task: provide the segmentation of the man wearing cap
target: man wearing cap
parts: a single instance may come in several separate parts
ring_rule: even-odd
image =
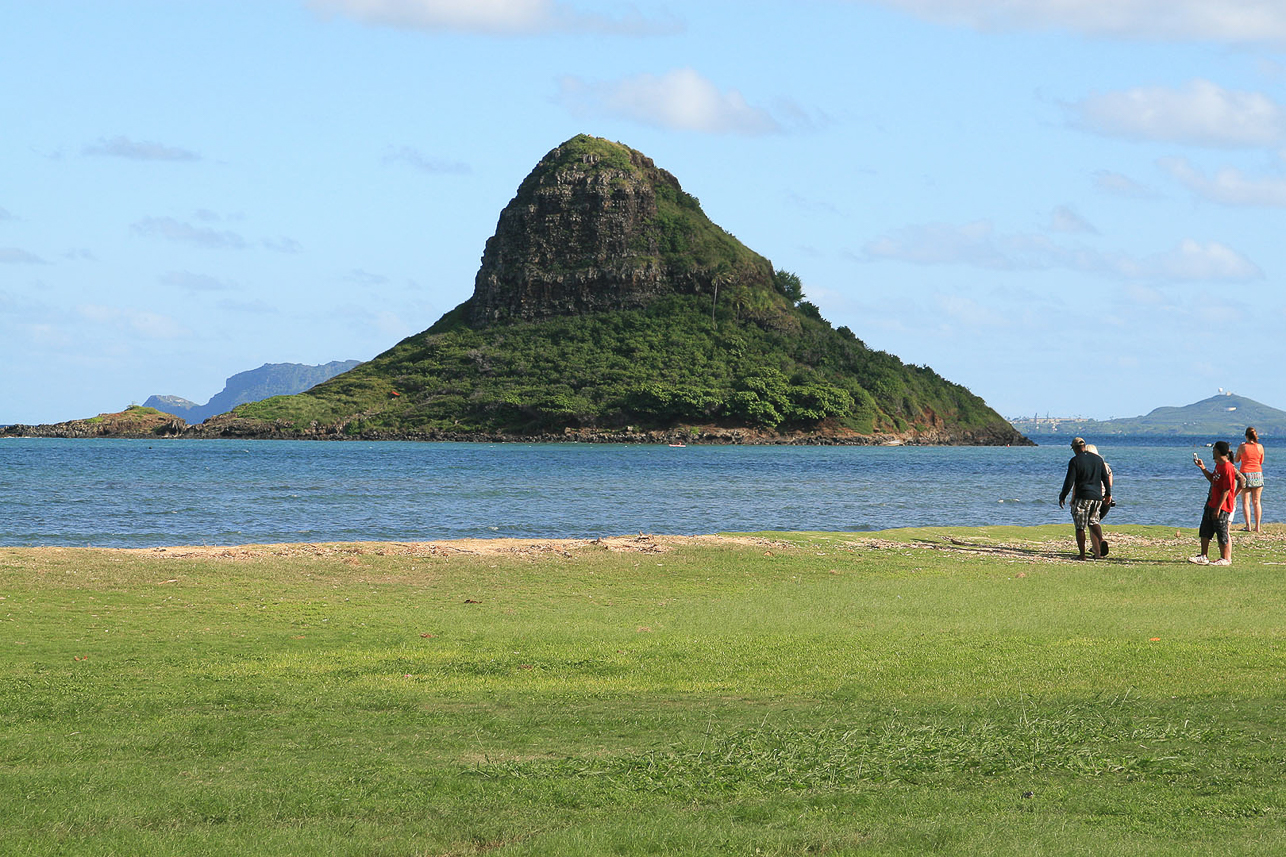
[[[1108,554],[1108,545],[1103,539],[1099,519],[1102,505],[1111,502],[1111,484],[1105,462],[1099,455],[1087,451],[1085,439],[1077,437],[1072,440],[1071,446],[1075,454],[1069,462],[1067,472],[1059,498],[1059,506],[1063,509],[1068,493],[1072,493],[1071,513],[1075,528],[1080,560],[1087,559],[1085,533],[1087,527],[1092,537],[1092,556],[1096,558]]]

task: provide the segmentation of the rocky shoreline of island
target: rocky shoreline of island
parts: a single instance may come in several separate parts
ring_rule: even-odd
[[[812,428],[782,431],[709,425],[643,429],[635,426],[618,429],[568,427],[561,430],[524,434],[442,429],[398,430],[369,427],[354,432],[350,426],[314,424],[301,428],[281,420],[270,423],[227,415],[189,426],[183,419],[152,409],[133,407],[119,413],[44,425],[18,424],[0,428],[0,437],[83,439],[201,439],[517,443],[604,443],[685,445],[733,445],[898,446],[1031,446],[1035,443],[1012,429],[994,428],[977,430],[939,427],[864,435],[835,424],[823,424]]]

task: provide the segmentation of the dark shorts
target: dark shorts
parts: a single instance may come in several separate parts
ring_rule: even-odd
[[[1207,505],[1203,509],[1203,515],[1199,530],[1199,537],[1206,540],[1216,536],[1220,546],[1226,545],[1229,541],[1229,512],[1215,509]]]

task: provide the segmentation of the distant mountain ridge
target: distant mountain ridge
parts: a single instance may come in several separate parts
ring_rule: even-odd
[[[224,389],[213,397],[203,406],[181,397],[170,395],[153,395],[142,405],[181,418],[189,425],[201,423],[209,417],[228,412],[239,405],[260,401],[273,396],[297,394],[359,365],[360,361],[348,360],[315,365],[291,363],[267,363],[257,369],[240,372],[228,378]]]
[[[1230,441],[1242,436],[1247,426],[1253,426],[1261,436],[1286,436],[1286,412],[1234,393],[1222,393],[1185,406],[1162,406],[1142,416],[1104,421],[1073,419],[1016,419],[1009,422],[1028,437],[1088,435],[1094,434],[1194,436],[1209,436]]]

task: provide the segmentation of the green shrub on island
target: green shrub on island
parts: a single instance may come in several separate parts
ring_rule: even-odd
[[[274,432],[385,437],[423,432],[546,436],[569,429],[622,434],[629,428],[666,431],[696,425],[776,436],[794,432],[843,437],[920,431],[941,442],[1022,442],[1022,437],[978,397],[931,371],[867,347],[849,328],[834,329],[806,297],[800,276],[774,266],[709,219],[673,176],[623,144],[580,134],[548,153],[522,182],[486,244],[472,297],[424,330],[364,364],[296,396],[271,398],[235,409],[238,431],[269,425]]]
[[[449,314],[427,332],[410,337],[373,360],[301,394],[269,399],[237,408],[235,416],[287,423],[297,428],[333,424],[354,416],[344,430],[352,435],[359,421],[363,428],[405,431],[423,428],[524,434],[574,427],[611,429],[668,427],[683,424],[746,425],[772,430],[811,427],[828,420],[862,435],[925,425],[930,414],[968,428],[985,429],[999,419],[983,401],[925,367],[906,366],[893,355],[869,349],[850,333],[835,331],[828,323],[785,309],[766,326],[736,317],[743,309],[731,301],[715,309],[713,322],[708,301],[698,296],[672,296],[644,309],[505,323],[477,330],[463,323],[463,308]]]

